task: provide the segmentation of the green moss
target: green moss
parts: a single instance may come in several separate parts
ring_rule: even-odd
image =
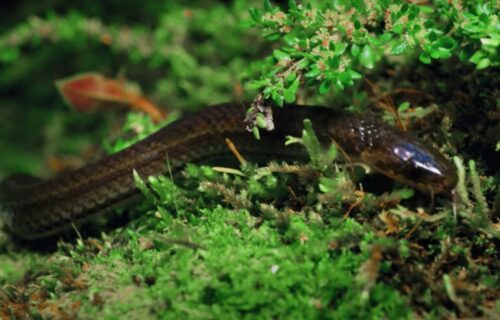
[[[37,280],[52,297],[52,302],[63,305],[76,299],[83,302],[77,313],[79,317],[104,317],[119,314],[130,317],[146,314],[169,318],[189,317],[202,318],[252,318],[257,315],[268,318],[284,315],[295,318],[309,318],[313,317],[344,318],[359,315],[375,317],[401,318],[409,312],[407,300],[400,296],[395,289],[382,284],[376,285],[368,300],[363,302],[360,298],[361,291],[355,280],[355,275],[365,257],[346,250],[332,251],[329,247],[329,242],[347,232],[353,232],[349,223],[337,230],[308,223],[304,216],[296,215],[291,220],[289,233],[282,235],[267,222],[255,229],[255,219],[244,210],[233,211],[219,206],[212,209],[203,209],[199,218],[187,219],[171,219],[159,221],[165,231],[161,233],[148,230],[136,231],[129,229],[122,234],[111,235],[107,240],[98,240],[103,249],[95,255],[88,255],[88,245],[77,246],[69,252],[70,259],[62,259],[49,270],[41,271],[53,274]],[[85,282],[88,289],[81,291],[70,288],[62,281],[67,275],[68,268],[75,272],[75,278]],[[92,300],[98,299],[102,302],[94,306]],[[283,239],[287,239],[288,244],[284,246]]]

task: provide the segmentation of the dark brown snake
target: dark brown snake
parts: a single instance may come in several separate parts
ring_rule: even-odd
[[[327,108],[292,105],[274,110],[275,130],[268,132],[263,132],[259,141],[244,128],[245,108],[234,103],[210,107],[186,117],[161,129],[143,140],[119,152],[76,170],[65,173],[48,180],[42,180],[28,175],[15,175],[4,180],[0,185],[0,215],[10,231],[21,238],[36,239],[56,234],[71,225],[85,220],[140,194],[134,182],[132,173],[135,169],[141,177],[167,173],[167,155],[171,171],[179,171],[186,163],[215,163],[233,157],[225,142],[228,137],[247,159],[293,159],[305,152],[300,145],[284,146],[286,135],[300,136],[303,128],[303,119],[309,118],[320,141],[326,145],[335,142],[352,161],[360,162],[383,174],[422,190],[434,193],[447,192],[455,186],[457,179],[455,169],[437,150],[420,142],[412,135],[373,118],[337,111]]]

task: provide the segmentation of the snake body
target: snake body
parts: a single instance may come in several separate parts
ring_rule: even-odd
[[[76,170],[67,172],[46,181],[28,175],[15,175],[5,179],[0,185],[0,215],[11,232],[21,238],[34,239],[46,237],[57,233],[74,223],[78,223],[140,195],[133,178],[133,169],[142,177],[167,173],[167,155],[171,171],[178,171],[187,163],[217,163],[233,157],[225,142],[228,137],[247,159],[294,159],[305,153],[300,145],[284,146],[286,135],[300,136],[303,128],[303,119],[310,119],[320,142],[326,145],[335,142],[350,160],[364,163],[379,172],[419,189],[435,193],[446,192],[453,188],[457,180],[454,167],[435,149],[422,143],[410,134],[370,117],[363,117],[350,113],[335,111],[329,108],[292,105],[274,110],[275,130],[262,133],[259,141],[244,128],[245,107],[235,104],[223,104],[206,108],[199,112],[187,116],[163,128],[141,141],[119,152]]]

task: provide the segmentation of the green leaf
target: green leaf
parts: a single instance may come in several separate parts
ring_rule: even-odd
[[[285,82],[288,83],[290,83],[294,81],[297,77],[297,74],[293,72],[292,72],[285,78]]]
[[[281,107],[283,106],[284,98],[282,95],[277,94],[273,99],[276,103],[277,105]]]
[[[346,50],[348,46],[348,43],[337,43],[334,45],[335,49],[335,55],[339,56],[343,54]]]
[[[266,40],[273,41],[280,39],[282,35],[280,34],[282,33],[276,32],[272,32],[274,33],[270,33],[266,35],[264,35],[264,37]]]
[[[256,116],[256,125],[260,128],[265,128],[267,127],[267,123],[266,119],[264,115],[260,113],[259,112]]]
[[[391,51],[392,54],[397,55],[403,54],[407,49],[408,48],[408,44],[407,41],[404,40],[394,46],[393,47]]]
[[[431,62],[431,58],[427,52],[423,52],[419,55],[419,59],[422,63],[426,64],[430,64]]]
[[[260,140],[260,132],[258,127],[256,126],[255,126],[252,128],[252,132],[254,136],[257,140]]]
[[[383,41],[380,40],[380,38],[373,36],[368,36],[367,39],[368,43],[376,47],[382,46],[384,44]]]
[[[304,58],[297,63],[297,67],[300,69],[304,69],[309,66],[310,62],[306,59]]]
[[[270,95],[271,99],[275,101],[278,100],[279,93],[278,92],[274,87],[270,92]]]
[[[410,103],[408,102],[405,102],[401,103],[398,107],[398,112],[404,112],[408,110],[410,106]]]
[[[343,83],[339,80],[337,80],[336,82],[335,80],[335,85],[339,90],[343,90],[345,87]]]
[[[351,48],[351,55],[354,57],[358,57],[361,51],[361,49],[358,44],[353,44]]]
[[[297,49],[293,47],[287,46],[288,47],[282,46],[284,47],[280,47],[282,48],[280,49],[286,53],[295,53]]]
[[[315,78],[322,74],[322,70],[321,70],[315,66],[309,71],[304,75],[308,78]]]
[[[338,79],[341,83],[343,85],[347,86],[351,86],[353,83],[351,75],[351,73],[346,71],[344,72],[339,73],[338,78]]]
[[[471,57],[469,60],[469,61],[474,63],[477,64],[482,60],[485,58],[485,54],[481,51],[476,51]]]
[[[422,13],[428,14],[432,14],[434,11],[436,9],[430,6],[420,5],[418,7]]]
[[[438,37],[437,33],[434,31],[432,31],[427,34],[427,37],[430,42],[433,42],[437,41]]]
[[[412,5],[408,13],[408,17],[409,21],[414,21],[417,17],[419,13],[420,10],[418,6],[414,5]]]
[[[350,69],[348,71],[350,74],[352,79],[354,80],[361,79],[362,77],[362,75],[354,70]]]
[[[437,45],[441,48],[450,50],[454,48],[456,45],[456,43],[454,39],[447,35],[438,40],[436,44]]]
[[[263,87],[267,84],[267,81],[265,80],[255,80],[251,82],[250,81],[249,85],[248,85],[250,89],[255,89],[253,90],[259,89]]]
[[[260,23],[262,19],[262,15],[260,11],[255,8],[250,8],[249,11],[251,17],[254,22]]]
[[[393,37],[391,33],[387,32],[383,34],[379,37],[379,39],[382,43],[386,43],[390,41]]]
[[[375,56],[372,49],[370,45],[365,45],[362,50],[361,52],[360,59],[360,63],[364,66],[369,69],[372,69],[374,66]]]
[[[483,45],[491,45],[489,46],[499,47],[500,45],[500,37],[495,39],[491,38],[481,38],[480,40]]]
[[[263,4],[265,11],[269,12],[270,11],[272,10],[272,6],[269,0],[264,0],[264,4]]]
[[[401,34],[403,32],[404,28],[403,24],[399,23],[395,23],[391,30],[391,31],[397,34]]]
[[[407,11],[409,7],[407,3],[403,3],[403,4],[400,9],[399,11],[401,14],[405,14]]]
[[[481,60],[477,63],[476,68],[479,69],[483,69],[487,67],[491,64],[491,60],[489,58],[485,58]]]
[[[434,49],[430,52],[430,56],[435,59],[438,59],[449,58],[452,54],[451,50],[445,48],[439,47],[435,48],[432,48]]]
[[[339,68],[340,64],[340,58],[338,57],[331,57],[333,58],[329,58],[326,62],[329,67],[334,70]]]
[[[287,45],[292,46],[298,43],[299,41],[299,39],[294,32],[289,32],[291,33],[287,33],[283,38]]]
[[[419,24],[415,24],[412,31],[411,30],[411,35],[415,36],[418,33],[422,30],[422,26]]]
[[[275,49],[273,52],[273,56],[278,60],[289,60],[291,59],[289,55],[283,51],[279,50],[280,49]]]
[[[354,28],[357,30],[361,29],[361,28],[363,25],[357,20],[352,21],[354,22]]]
[[[426,29],[430,29],[434,27],[434,21],[432,19],[428,19],[424,22],[424,26]]]
[[[337,184],[334,179],[333,179],[329,177],[320,177],[319,185],[318,186],[320,191],[324,193],[332,193],[337,187],[338,189]]]
[[[297,91],[299,87],[300,83],[300,77],[296,77],[296,78],[292,84],[288,88],[284,90],[283,95],[285,102],[289,103],[293,103],[295,100]]]
[[[320,84],[319,91],[320,94],[324,94],[328,92],[331,85],[331,81],[329,80],[325,80]]]

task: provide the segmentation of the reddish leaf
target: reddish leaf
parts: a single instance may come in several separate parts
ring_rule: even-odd
[[[126,88],[123,82],[113,79],[107,78],[98,73],[84,73],[69,78],[56,81],[56,85],[60,93],[67,104],[79,112],[93,112],[118,105],[126,105],[131,108],[147,113],[156,122],[165,118],[165,114],[160,109],[147,99],[132,91]]]
[[[90,112],[98,110],[112,102],[122,103],[127,103],[128,95],[122,84],[115,80],[108,79],[97,73],[84,73],[69,78],[56,81],[56,85],[67,104],[79,112]]]

